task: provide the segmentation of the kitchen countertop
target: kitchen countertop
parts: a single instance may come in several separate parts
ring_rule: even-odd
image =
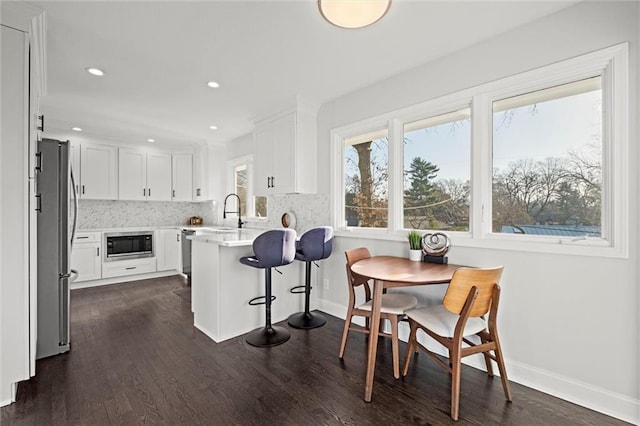
[[[205,229],[193,236],[188,236],[187,238],[193,241],[209,243],[227,247],[250,246],[256,237],[266,231],[263,229],[220,229],[210,228],[209,230]]]

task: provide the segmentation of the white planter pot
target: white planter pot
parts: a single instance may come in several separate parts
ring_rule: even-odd
[[[422,250],[416,250],[410,249],[409,258],[412,261],[421,261],[422,259]]]

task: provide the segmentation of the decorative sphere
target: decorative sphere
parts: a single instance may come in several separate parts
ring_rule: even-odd
[[[436,232],[434,233],[429,233],[425,234],[422,238],[422,248],[424,253],[430,256],[435,256],[439,257],[443,256],[448,252],[450,245],[451,240],[447,235],[441,232]]]

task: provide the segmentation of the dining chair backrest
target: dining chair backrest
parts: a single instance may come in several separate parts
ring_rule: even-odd
[[[370,253],[368,249],[364,247],[359,247],[361,248],[357,248],[345,251],[345,254],[347,262],[346,266],[347,276],[351,287],[356,287],[367,283],[368,279],[352,272],[350,267],[359,260],[366,259],[371,257]]]
[[[503,270],[503,266],[492,268],[459,268],[454,274],[445,294],[443,303],[446,309],[455,314],[460,314],[464,306],[471,289],[475,286],[478,291],[478,295],[470,312],[470,317],[478,317],[487,314],[490,308],[494,296],[494,287],[499,283]]]

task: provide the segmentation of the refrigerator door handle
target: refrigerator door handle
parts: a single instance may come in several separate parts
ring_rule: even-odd
[[[73,191],[73,199],[74,211],[72,228],[70,246],[71,247],[70,251],[72,251],[75,238],[77,222],[78,204],[78,196],[73,171],[70,167],[70,174],[71,184]]]

